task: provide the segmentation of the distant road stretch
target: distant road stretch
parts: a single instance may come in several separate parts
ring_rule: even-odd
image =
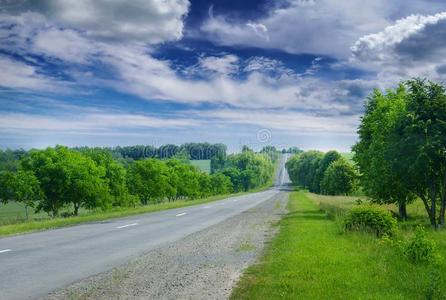
[[[90,276],[111,269],[145,253],[157,247],[180,239],[192,233],[197,232],[243,212],[261,203],[277,196],[289,181],[287,173],[284,167],[287,155],[283,155],[276,177],[275,187],[267,191],[229,198],[205,204],[112,220],[10,237],[0,239],[0,299],[32,299],[42,297],[53,291]]]

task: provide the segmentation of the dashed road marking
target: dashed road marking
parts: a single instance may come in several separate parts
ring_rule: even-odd
[[[176,217],[178,217],[186,215],[188,213],[182,212],[184,213],[177,214]]]
[[[121,229],[124,228],[138,225],[138,223],[131,223],[133,224],[129,224],[121,226],[116,227],[117,229]]]
[[[211,206],[206,206],[203,208],[208,209],[206,208],[211,208]]]
[[[10,249],[3,249],[5,250],[0,250],[0,253],[3,253],[13,251]]]

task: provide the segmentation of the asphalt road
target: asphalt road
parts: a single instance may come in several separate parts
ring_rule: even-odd
[[[283,157],[276,179],[275,187],[266,191],[242,196],[233,197],[205,204],[123,218],[28,234],[4,238],[0,238],[0,299],[32,299],[42,297],[53,291],[90,276],[111,269],[160,246],[176,241],[190,234],[197,232],[243,212],[265,201],[272,199],[282,192],[283,187],[288,181],[288,177],[284,168],[285,157]]]

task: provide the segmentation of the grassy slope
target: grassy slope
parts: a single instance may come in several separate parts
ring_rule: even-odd
[[[412,265],[393,248],[368,235],[358,234],[341,234],[336,222],[327,218],[326,214],[304,192],[295,192],[290,195],[289,214],[280,221],[280,231],[268,248],[261,262],[249,268],[232,294],[232,299],[425,299],[429,286],[428,282],[430,267],[416,266]],[[444,277],[441,283],[443,295],[446,295],[446,284]],[[444,240],[444,232],[435,237]],[[441,271],[445,275],[446,268],[443,263]],[[441,249],[446,251],[446,245],[442,244]]]

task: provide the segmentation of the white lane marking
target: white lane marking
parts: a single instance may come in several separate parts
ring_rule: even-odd
[[[127,227],[135,226],[139,223],[131,223],[133,224],[129,224],[121,226],[115,227],[118,229],[126,228]]]
[[[0,250],[0,253],[3,253],[13,251],[10,249],[3,249],[5,250]]]
[[[203,208],[208,209],[206,208],[211,208],[211,206],[206,206]]]
[[[183,213],[177,214],[176,217],[178,217],[186,215],[186,214],[184,211]]]
[[[237,202],[239,200],[235,199],[234,198],[233,202]]]

